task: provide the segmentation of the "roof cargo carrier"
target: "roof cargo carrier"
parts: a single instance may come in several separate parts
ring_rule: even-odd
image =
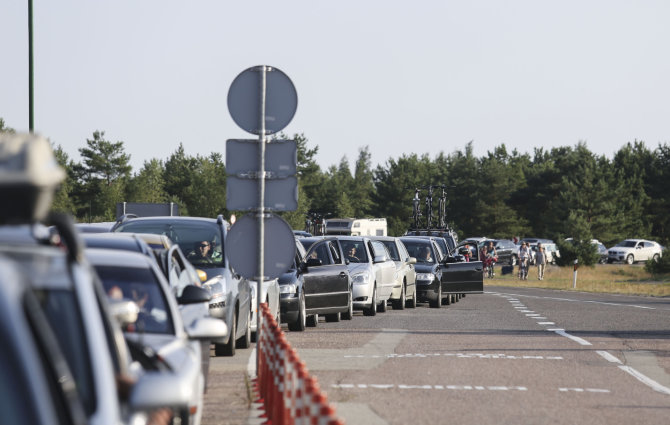
[[[58,165],[49,142],[45,138],[31,134],[0,133],[0,224],[16,224],[33,223],[45,219],[50,209],[53,197],[59,185],[65,177],[65,171]]]

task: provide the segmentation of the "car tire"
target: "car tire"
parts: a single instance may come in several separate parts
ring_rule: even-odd
[[[377,312],[377,303],[376,290],[376,286],[373,286],[373,291],[371,303],[369,308],[365,308],[363,311],[365,316],[375,316]]]
[[[633,254],[629,254],[626,258],[626,262],[627,264],[632,265],[634,262],[634,258]]]
[[[319,320],[319,316],[318,314],[314,314],[307,317],[306,322],[306,326],[311,327],[317,327],[318,325]]]
[[[305,330],[306,324],[306,317],[305,304],[304,293],[302,291],[299,298],[299,307],[298,316],[295,322],[289,323],[288,326],[289,330],[292,331],[301,332]]]
[[[516,255],[512,255],[510,261],[510,265],[512,266],[516,266],[517,264],[517,257]]]
[[[406,304],[408,308],[412,309],[416,308],[417,305],[416,290],[415,288],[413,295],[411,299],[407,300]]]
[[[353,318],[353,301],[351,293],[349,295],[348,311],[342,313],[341,318],[344,320],[352,320]]]
[[[432,300],[429,302],[429,306],[432,308],[440,308],[442,304],[442,298],[441,289],[441,285],[439,285],[438,288],[437,292],[438,296],[436,300]]]
[[[228,342],[224,344],[215,344],[215,356],[227,356],[231,357],[235,355],[236,332],[236,328],[237,324],[236,314],[233,314],[233,321],[232,325],[229,330],[230,336]]]
[[[383,313],[387,312],[387,302],[386,300],[377,304],[377,311],[381,313]]]
[[[658,262],[660,259],[660,258],[659,254],[654,254],[652,258],[652,259],[654,262]]]
[[[341,319],[341,315],[339,311],[338,313],[328,314],[325,315],[326,322],[339,322]]]
[[[445,305],[450,305],[451,303],[451,294],[449,294],[444,298],[442,298],[442,304]]]
[[[247,323],[245,328],[245,332],[236,342],[236,348],[246,349],[251,346],[251,331],[250,324],[251,314],[250,310],[247,315]]]
[[[392,305],[394,310],[402,310],[405,308],[406,300],[406,295],[405,282],[403,282],[403,284],[401,288],[401,294],[399,299],[398,300],[394,300],[392,301]]]

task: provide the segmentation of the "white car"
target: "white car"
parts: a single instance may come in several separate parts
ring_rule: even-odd
[[[370,238],[382,242],[387,248],[396,267],[395,284],[390,299],[394,310],[396,309],[401,310],[406,307],[415,308],[417,299],[416,292],[416,271],[414,265],[416,262],[416,258],[410,256],[405,246],[399,238],[387,236],[376,236]]]
[[[105,291],[110,299],[127,299],[135,302],[139,308],[138,318],[124,329],[124,335],[127,340],[149,346],[188,384],[190,396],[189,409],[190,416],[188,424],[199,425],[202,415],[205,380],[201,365],[202,358],[200,340],[210,340],[225,337],[228,328],[221,320],[210,317],[202,317],[188,324],[183,322],[175,297],[167,281],[155,261],[142,254],[128,251],[96,249],[87,249],[86,255],[99,276]]]
[[[628,265],[638,261],[646,261],[653,258],[656,262],[662,255],[662,248],[657,242],[639,239],[628,239],[621,242],[608,250],[607,262],[610,263],[617,261],[618,262],[626,262]]]
[[[272,315],[276,320],[279,325],[280,322],[280,290],[277,278],[270,280],[263,280],[261,287],[261,303],[267,303]],[[253,341],[257,341],[257,325],[258,321],[257,300],[256,296],[258,283],[255,281],[249,281],[251,297],[251,316],[250,325],[251,337]]]
[[[387,302],[391,295],[395,285],[396,267],[383,243],[379,241],[373,241],[366,237],[339,236],[336,238],[340,241],[351,277],[352,283],[353,305],[354,309],[363,310],[365,316],[375,316],[377,311],[386,312]]]

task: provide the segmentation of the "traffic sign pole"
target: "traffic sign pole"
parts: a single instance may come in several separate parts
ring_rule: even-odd
[[[265,112],[266,90],[266,65],[260,65],[260,106],[259,161],[259,177],[258,181],[259,187],[259,201],[257,213],[258,220],[259,236],[258,242],[259,250],[258,256],[259,258],[257,284],[257,299],[256,318],[257,322],[256,331],[256,341],[261,341],[261,326],[260,319],[261,289],[264,276],[264,236],[265,231],[264,224],[265,186]],[[260,354],[257,349],[256,360],[256,375],[258,376],[260,364]]]

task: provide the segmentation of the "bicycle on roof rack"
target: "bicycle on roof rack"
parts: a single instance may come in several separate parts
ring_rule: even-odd
[[[418,186],[414,188],[414,196],[412,200],[413,205],[412,216],[412,229],[435,229],[448,230],[448,226],[446,218],[446,190],[448,186],[444,184],[436,185],[432,185]],[[420,193],[423,189],[427,190],[425,201],[425,214],[421,212],[421,202]],[[434,189],[441,189],[440,195],[437,199],[437,209],[434,208],[433,197],[434,199]],[[422,216],[425,216],[425,226],[422,226]]]
[[[305,222],[306,226],[305,230],[315,236],[320,236],[326,234],[325,218],[331,215],[330,213],[323,214],[315,212],[308,212]]]

